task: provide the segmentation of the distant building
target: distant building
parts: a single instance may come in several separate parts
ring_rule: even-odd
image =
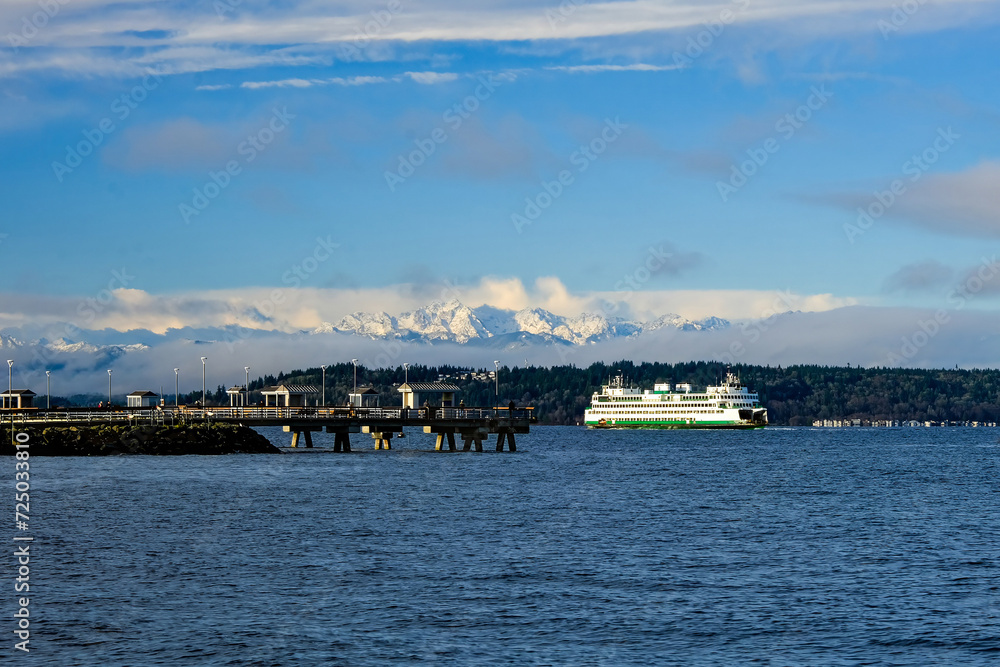
[[[439,382],[421,383],[405,383],[399,386],[398,390],[403,396],[403,408],[421,408],[425,402],[434,407],[455,407],[455,394],[461,391],[459,386]]]
[[[371,386],[364,387],[359,387],[353,392],[349,393],[349,399],[348,404],[354,407],[379,407],[379,393]]]
[[[33,407],[33,399],[36,394],[32,391],[27,389],[12,389],[14,390],[4,391],[0,396],[2,399],[2,409],[13,409],[29,408]]]
[[[157,405],[159,396],[157,394],[147,390],[137,390],[127,395],[127,407],[154,407]]]
[[[261,390],[265,406],[286,407],[305,407],[310,399],[315,403],[315,398],[320,392],[317,387],[310,385],[281,385],[265,387]]]

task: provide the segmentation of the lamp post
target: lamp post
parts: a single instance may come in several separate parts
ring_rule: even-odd
[[[354,389],[355,399],[356,401],[357,385],[357,367],[358,359],[352,359],[351,361],[354,366]]]
[[[495,409],[499,404],[498,391],[499,369],[499,361],[494,359],[495,369]]]
[[[46,370],[45,372],[47,380],[47,410],[51,409],[50,400],[50,379],[51,371]]]
[[[14,361],[9,359],[7,361],[9,369],[8,378],[7,406],[10,411],[11,433],[11,443],[13,447],[15,439],[14,434],[14,414],[12,408],[12,368]]]
[[[404,384],[408,384],[408,368],[410,364],[405,362],[403,363],[404,371]]]
[[[245,387],[245,394],[244,405],[245,407],[249,405],[249,373],[250,367],[245,365],[246,380]]]
[[[325,370],[327,367],[327,365],[321,365],[322,376],[321,385],[321,405],[324,406],[326,405],[325,400]]]
[[[205,380],[206,376],[206,363],[207,357],[201,356],[201,361],[203,365],[203,390],[202,409],[205,409],[207,405],[206,396],[206,384]]]
[[[178,398],[179,390],[179,368],[174,368],[173,370],[175,373],[175,407],[178,407],[179,403],[179,396]]]
[[[112,369],[108,369],[109,385],[109,392],[108,407],[110,410],[112,399],[111,400],[112,393]]]

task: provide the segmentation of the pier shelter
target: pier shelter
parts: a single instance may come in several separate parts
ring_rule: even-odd
[[[246,387],[240,386],[235,386],[228,389],[226,393],[230,398],[230,407],[240,407],[246,405]]]
[[[157,404],[159,396],[155,393],[147,390],[137,390],[127,395],[127,407],[155,407]]]
[[[3,392],[0,396],[2,399],[2,409],[9,409],[13,408],[17,409],[33,407],[33,400],[36,393],[27,389],[13,389]]]
[[[416,409],[422,407],[425,402],[434,407],[456,407],[455,394],[461,391],[460,387],[452,384],[437,382],[424,383],[416,382],[414,383],[405,383],[399,386],[398,390],[402,395],[404,408]]]
[[[349,393],[349,398],[348,405],[355,407],[359,407],[370,408],[379,407],[379,392],[369,385],[364,387],[359,387],[353,392]]]
[[[312,400],[315,404],[315,398],[320,392],[317,387],[310,385],[281,385],[265,387],[261,390],[265,406],[286,407],[306,407],[307,401]]]

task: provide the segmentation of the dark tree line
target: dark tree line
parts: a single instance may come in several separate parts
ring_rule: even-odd
[[[750,389],[758,392],[773,424],[806,425],[817,419],[1000,421],[1000,370],[930,370],[885,368],[835,367],[808,365],[782,367],[738,365],[731,368]],[[638,387],[651,388],[655,382],[687,382],[699,387],[720,382],[725,377],[727,366],[714,362],[689,362],[673,364],[620,362],[611,364],[597,363],[583,369],[573,366],[500,368],[498,397],[493,381],[459,380],[457,376],[470,370],[451,366],[410,366],[408,376],[411,382],[430,382],[443,375],[462,388],[461,398],[469,406],[506,405],[512,399],[520,406],[532,406],[542,424],[574,424],[582,421],[584,409],[588,406],[592,393],[618,371]],[[372,385],[380,391],[383,406],[400,404],[397,386],[405,380],[402,366],[392,369],[358,369],[358,385]],[[344,404],[353,385],[353,365],[339,364],[326,368],[327,403]],[[264,377],[251,383],[251,390],[279,382],[320,385],[321,371],[317,368]],[[493,368],[471,369],[482,374]]]
[[[758,392],[773,424],[806,425],[817,419],[1000,421],[1000,370],[932,370],[817,366],[809,365],[781,367],[738,365],[731,368],[750,389]],[[498,396],[494,380],[460,380],[457,376],[470,372],[486,373],[494,368],[469,369],[450,366],[410,366],[407,374],[401,366],[387,369],[357,368],[357,385],[377,388],[383,406],[401,404],[398,388],[406,376],[412,382],[431,382],[443,377],[462,388],[459,397],[469,406],[507,405],[513,399],[517,405],[533,407],[540,423],[571,424],[582,422],[584,409],[588,406],[592,393],[620,371],[634,385],[651,389],[655,382],[690,383],[698,388],[717,383],[725,377],[727,366],[714,362],[690,362],[673,364],[620,362],[611,364],[597,363],[583,369],[573,366],[500,368]],[[326,367],[326,400],[328,405],[345,405],[354,383],[354,366],[346,362]],[[283,383],[320,385],[322,373],[319,367],[260,377],[250,382],[251,405],[259,401],[261,387]],[[208,390],[208,405],[229,405],[226,387],[220,386]],[[201,390],[180,395],[180,404],[192,404],[201,400]],[[173,395],[166,394],[166,403],[172,404]]]

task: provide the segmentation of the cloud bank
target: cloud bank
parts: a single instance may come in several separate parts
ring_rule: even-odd
[[[358,359],[363,367],[397,367],[404,362],[429,365],[446,364],[476,368],[492,367],[494,358],[507,366],[524,364],[585,366],[595,361],[613,362],[620,360],[676,362],[698,360],[777,365],[806,364],[924,367],[996,367],[995,351],[1000,338],[1000,314],[978,311],[950,311],[942,321],[934,311],[862,307],[847,307],[819,313],[792,313],[747,320],[725,330],[704,331],[658,330],[636,338],[621,338],[586,346],[551,345],[513,342],[497,347],[478,345],[411,343],[337,334],[286,334],[258,331],[231,332],[227,339],[203,339],[191,330],[191,338],[163,340],[147,337],[148,347],[122,355],[81,352],[63,352],[43,356],[35,354],[31,346],[9,347],[4,352],[15,359],[15,385],[44,393],[46,369],[53,369],[53,394],[100,393],[107,390],[106,368],[114,368],[116,386],[124,390],[147,389],[172,393],[174,379],[173,368],[180,368],[181,391],[200,389],[201,357],[206,355],[208,386],[242,384],[246,364],[254,377]]]
[[[878,34],[878,21],[890,21],[896,6],[890,1],[830,0],[736,0],[706,4],[692,0],[567,3],[526,3],[513,0],[472,4],[443,0],[429,0],[418,5],[390,0],[384,3],[319,3],[303,0],[261,5],[225,0],[202,4],[150,2],[146,0],[79,0],[55,4],[56,10],[41,23],[33,20],[38,4],[18,2],[0,4],[0,34],[6,34],[13,48],[0,54],[0,76],[50,69],[73,75],[131,76],[153,66],[174,73],[243,69],[275,65],[328,64],[337,61],[405,59],[414,54],[426,55],[429,43],[537,43],[577,50],[580,40],[610,40],[627,36],[702,29],[709,24],[766,27],[801,39],[808,35]],[[996,4],[980,0],[950,0],[921,5],[919,11],[907,19],[905,29],[912,33],[996,21]]]
[[[435,301],[459,301],[470,307],[487,305],[506,310],[541,308],[569,318],[588,312],[604,312],[648,321],[672,312],[695,320],[713,316],[729,319],[755,318],[789,310],[822,311],[858,303],[855,299],[827,294],[799,294],[786,291],[740,290],[658,290],[571,292],[557,277],[544,277],[527,286],[518,278],[484,277],[477,284],[462,285],[445,282],[436,285],[406,284],[383,287],[361,288],[252,287],[171,294],[153,294],[139,289],[119,288],[80,298],[9,294],[2,296],[6,307],[0,314],[0,328],[21,326],[30,323],[37,327],[54,327],[57,333],[67,321],[82,329],[147,330],[161,334],[170,329],[237,326],[256,330],[290,332],[313,329],[325,322],[336,321],[355,311],[383,311],[394,313],[415,309]],[[681,263],[693,261],[685,256]],[[51,332],[46,337],[59,337]]]

